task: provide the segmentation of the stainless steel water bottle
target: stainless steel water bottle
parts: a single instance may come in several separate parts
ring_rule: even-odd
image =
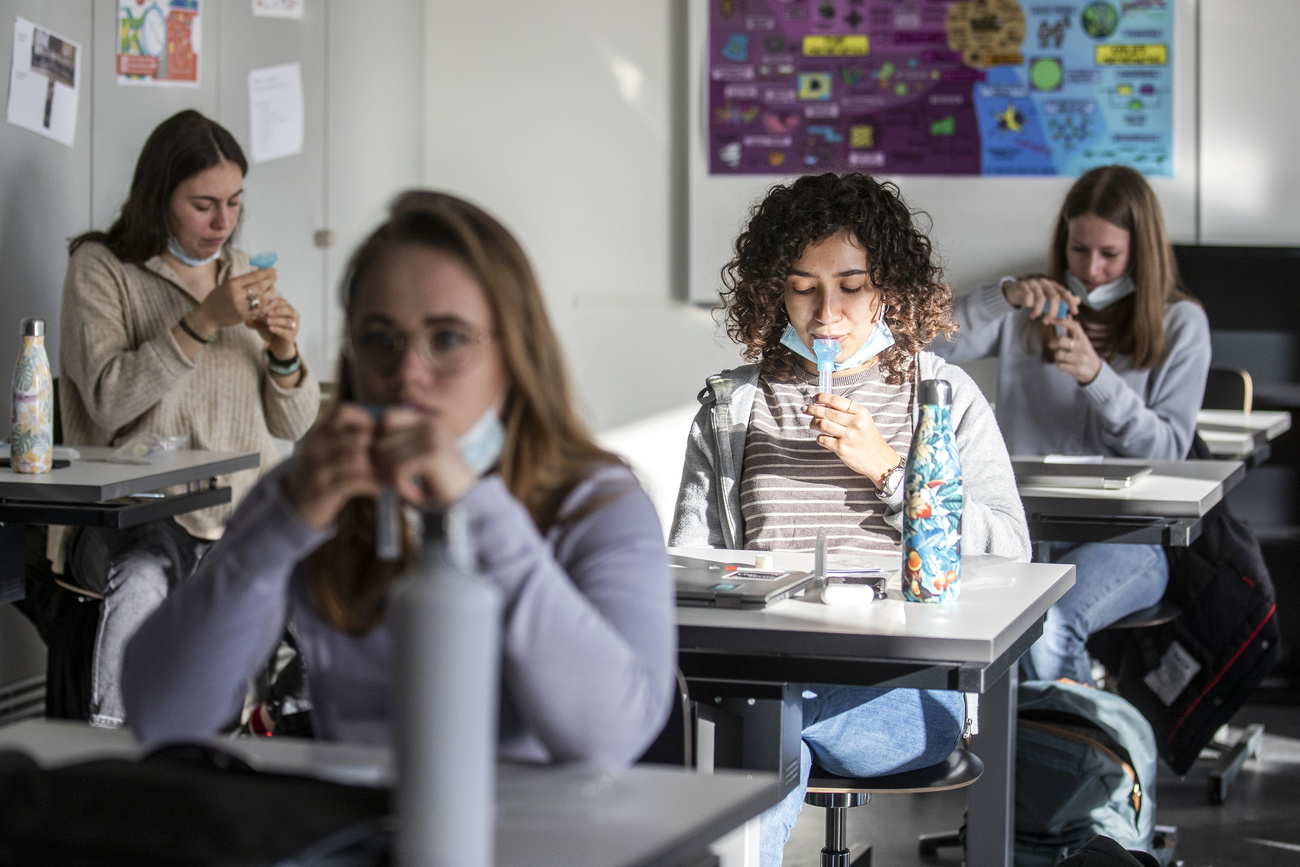
[[[53,447],[52,423],[53,419],[52,380],[48,358],[44,344],[44,322],[40,319],[27,319],[23,321],[22,346],[17,359],[13,380],[10,450],[11,467],[17,473],[48,473],[52,467]]]
[[[416,567],[394,587],[389,604],[396,653],[395,735],[398,776],[397,809],[397,862],[404,867],[491,867],[494,861],[495,771],[499,695],[501,592],[476,572],[466,517],[456,508],[446,514],[425,516],[425,540]]]

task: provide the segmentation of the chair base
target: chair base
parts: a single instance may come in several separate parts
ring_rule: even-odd
[[[821,858],[820,863],[821,867],[871,867],[872,859],[872,847],[868,844],[862,852],[854,859],[850,850],[842,850],[830,851],[824,847],[821,851]]]
[[[1227,798],[1231,784],[1248,758],[1258,758],[1261,754],[1264,729],[1263,724],[1249,724],[1235,743],[1231,745],[1220,744],[1212,742],[1208,748],[1219,751],[1219,758],[1207,781],[1207,798],[1210,805],[1221,805]]]
[[[920,835],[918,839],[918,850],[920,855],[925,858],[936,858],[939,848],[952,847],[965,847],[965,837],[964,827],[963,830],[931,833]]]

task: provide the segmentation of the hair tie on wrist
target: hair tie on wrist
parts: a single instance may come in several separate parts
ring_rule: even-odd
[[[300,354],[296,353],[291,359],[284,361],[277,359],[268,349],[267,354],[268,359],[267,364],[268,370],[272,373],[281,376],[288,376],[298,371],[301,366],[301,359]]]
[[[202,337],[187,321],[186,316],[182,316],[179,321],[179,325],[183,332],[196,341],[203,344],[211,344],[216,338],[216,333],[209,337]]]

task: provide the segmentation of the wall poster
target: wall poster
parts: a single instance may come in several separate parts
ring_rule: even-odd
[[[1077,175],[1097,165],[1122,162],[1152,176],[1173,176],[1173,0],[714,0],[709,0],[707,132],[710,174],[787,174],[852,169],[881,174]]]
[[[200,0],[118,0],[116,72],[118,85],[188,86],[198,88],[201,38]]]

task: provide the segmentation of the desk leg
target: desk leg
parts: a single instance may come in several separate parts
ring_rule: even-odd
[[[712,743],[712,767],[769,771],[779,774],[780,795],[788,794],[797,784],[800,771],[800,743],[802,727],[802,685],[752,685],[696,681],[690,683],[690,697],[696,701],[699,720],[708,726],[712,736],[701,732],[698,767],[708,767],[707,747]],[[697,724],[697,730],[706,728]]]
[[[8,522],[0,525],[0,604],[20,601],[25,598],[25,565],[24,524]]]
[[[1014,853],[1016,716],[1018,685],[1018,666],[1013,666],[980,697],[980,734],[972,739],[972,751],[983,760],[985,770],[980,779],[968,789],[968,808],[967,831],[968,863],[973,867],[1011,867]]]

